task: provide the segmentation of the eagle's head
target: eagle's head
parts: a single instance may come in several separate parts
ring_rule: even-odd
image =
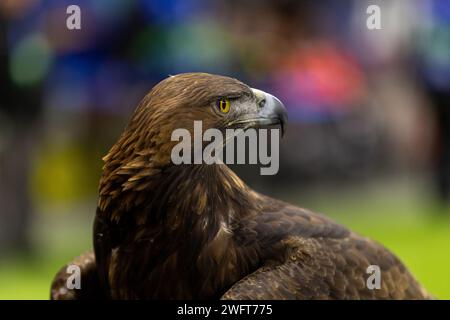
[[[280,124],[283,131],[287,118],[287,113],[282,103],[276,97],[257,89],[253,89],[238,80],[228,77],[203,73],[187,73],[168,77],[155,86],[149,94],[147,103],[142,111],[152,113],[153,120],[163,123],[172,123],[172,129],[183,127],[181,125],[192,126],[193,120],[202,120],[205,128],[215,128],[220,129],[241,127],[246,128],[265,125]]]
[[[163,166],[168,160],[169,151],[173,145],[171,141],[171,134],[175,129],[184,128],[192,131],[194,122],[202,120],[202,129],[216,128],[223,131],[228,128],[247,128],[271,125],[280,125],[283,134],[287,120],[287,112],[281,101],[272,95],[253,88],[233,78],[205,73],[186,73],[168,77],[153,87],[153,88],[143,100],[136,110],[131,121],[118,144],[122,152],[128,149],[137,152],[144,152],[150,148],[158,147],[158,155],[152,160]]]
[[[171,151],[176,142],[171,140],[172,132],[181,128],[189,130],[193,137],[194,121],[202,121],[202,130],[213,128],[223,131],[230,128],[235,129],[240,128],[245,129],[270,125],[280,125],[283,133],[287,120],[287,112],[281,101],[272,95],[253,88],[233,78],[205,73],[186,73],[168,77],[156,85],[152,89],[144,98],[136,109],[130,122],[120,138],[104,158],[105,163],[103,175],[100,187],[100,195],[113,192],[117,193],[131,189],[141,188],[138,184],[146,179],[144,178],[159,172],[171,163]],[[123,190],[117,190],[119,185]]]

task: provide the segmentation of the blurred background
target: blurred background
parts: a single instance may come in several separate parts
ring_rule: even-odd
[[[236,171],[254,189],[289,202],[321,212],[362,234],[376,239],[397,254],[428,290],[441,299],[450,299],[450,1],[436,0],[236,1],[164,0],[0,0],[0,299],[48,299],[51,278],[61,266],[80,253],[92,248],[91,233],[103,156],[115,142],[141,98],[159,81],[171,74],[199,71],[228,75],[278,96],[288,108],[290,120],[287,133],[281,144],[279,174],[260,177],[258,167],[236,167]],[[373,3],[381,7],[381,31],[366,28],[367,7]],[[67,30],[67,6],[77,4],[81,10],[81,30]]]

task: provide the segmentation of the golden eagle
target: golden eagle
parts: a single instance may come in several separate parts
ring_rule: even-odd
[[[191,128],[194,120],[202,120],[204,128],[246,128],[278,123],[283,127],[287,120],[286,110],[281,102],[274,96],[252,88],[233,78],[203,73],[187,73],[169,77],[158,84],[147,94],[135,111],[130,122],[119,139],[106,156],[99,188],[99,199],[94,225],[94,251],[80,256],[68,264],[79,266],[81,271],[81,289],[68,289],[66,285],[69,275],[64,266],[58,273],[51,286],[51,299],[330,299],[422,299],[431,297],[395,256],[378,243],[358,235],[321,215],[260,194],[251,189],[224,164],[174,165],[171,161],[171,151],[175,143],[170,137],[175,128]],[[381,280],[379,289],[367,287],[368,269],[372,264],[379,267]]]

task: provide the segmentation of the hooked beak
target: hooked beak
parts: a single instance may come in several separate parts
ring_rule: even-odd
[[[232,122],[232,124],[244,125],[244,128],[255,127],[267,126],[272,125],[280,125],[281,129],[281,134],[283,138],[285,131],[288,119],[287,111],[284,105],[279,99],[272,95],[263,91],[257,89],[251,88],[256,98],[257,107],[257,111],[246,117]]]

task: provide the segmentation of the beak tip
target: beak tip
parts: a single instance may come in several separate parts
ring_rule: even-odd
[[[266,120],[271,121],[271,125],[276,123],[280,125],[281,129],[281,137],[283,138],[285,134],[288,121],[288,116],[287,111],[283,103],[276,97],[266,92],[256,89],[251,89],[255,92],[255,96],[260,97],[260,99],[265,98],[265,103],[263,108],[259,112],[259,117]]]
[[[287,127],[288,119],[287,113],[285,108],[284,107],[284,112],[280,117],[281,135],[282,139],[283,138],[286,132]]]

